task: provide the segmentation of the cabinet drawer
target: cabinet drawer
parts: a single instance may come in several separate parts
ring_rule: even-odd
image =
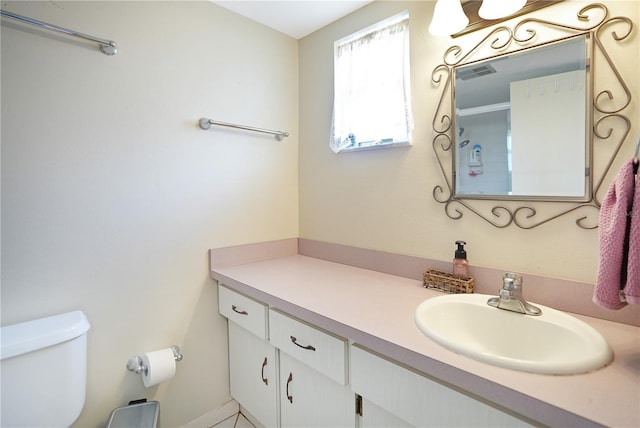
[[[219,284],[219,313],[235,323],[259,337],[266,340],[267,338],[267,307],[264,305]]]
[[[314,369],[322,373],[341,385],[347,385],[347,343],[346,339],[338,337],[283,314],[277,310],[269,309],[269,330],[271,343],[277,348]]]

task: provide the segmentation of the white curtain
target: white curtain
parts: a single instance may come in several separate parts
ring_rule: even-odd
[[[389,143],[408,142],[413,128],[410,95],[409,38],[409,19],[406,13],[394,22],[364,33],[344,42],[336,42],[334,60],[334,106],[330,145],[335,153],[347,148],[362,145],[371,145]]]

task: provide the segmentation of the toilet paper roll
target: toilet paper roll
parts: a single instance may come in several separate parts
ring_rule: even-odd
[[[142,375],[143,382],[145,387],[150,387],[172,378],[175,374],[175,370],[176,366],[175,359],[173,352],[169,347],[165,349],[145,353],[143,356],[143,363],[147,369]]]

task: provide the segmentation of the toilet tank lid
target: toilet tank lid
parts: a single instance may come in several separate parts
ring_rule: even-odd
[[[0,332],[1,352],[0,356],[2,360],[47,347],[73,339],[86,333],[91,326],[83,312],[78,310],[58,315],[1,327]]]

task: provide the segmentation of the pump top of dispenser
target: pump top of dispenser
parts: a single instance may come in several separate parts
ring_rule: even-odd
[[[465,244],[466,246],[466,242],[460,240],[455,242],[457,246],[457,250],[455,252],[455,259],[466,259],[467,257],[466,251],[464,247]]]

